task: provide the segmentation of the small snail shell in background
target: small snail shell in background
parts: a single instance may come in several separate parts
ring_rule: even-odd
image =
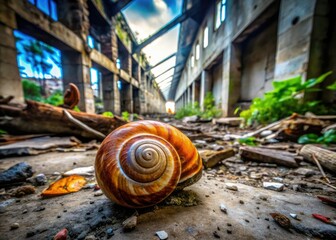
[[[108,135],[102,143],[97,153],[95,163],[95,170],[97,182],[106,196],[114,202],[125,207],[140,208],[154,205],[162,201],[174,191],[178,185],[184,187],[193,183],[200,179],[202,172],[202,162],[197,150],[188,137],[174,127],[164,123],[153,121],[139,121],[129,123],[118,128]]]

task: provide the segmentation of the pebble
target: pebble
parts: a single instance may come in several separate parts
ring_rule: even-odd
[[[122,223],[123,229],[125,231],[130,231],[134,229],[136,227],[137,223],[137,216],[132,216],[128,218]]]
[[[277,177],[273,177],[272,179],[274,182],[283,183],[283,178]]]
[[[13,223],[10,227],[11,230],[18,229],[19,227],[19,223]]]
[[[228,189],[234,191],[238,191],[238,187],[234,185],[226,185],[226,189]]]
[[[265,130],[261,132],[260,135],[261,137],[265,137],[272,134],[274,132],[270,130]]]
[[[227,209],[225,205],[223,204],[220,205],[220,210],[225,213],[227,214]]]
[[[59,172],[55,172],[51,175],[56,176],[58,176],[62,174]]]
[[[90,235],[86,236],[84,240],[96,240],[96,237],[93,235]]]
[[[98,190],[98,191],[94,193],[94,195],[95,197],[103,195],[103,192],[100,190]]]
[[[46,176],[44,175],[46,174],[41,173],[39,174],[34,177],[29,178],[26,180],[36,186],[41,186],[46,184],[48,180]]]
[[[112,228],[108,228],[106,231],[108,237],[112,237],[114,234],[113,229]]]
[[[268,200],[268,196],[264,195],[260,195],[259,198],[264,201],[267,201]]]
[[[168,233],[162,230],[163,231],[157,231],[156,234],[159,238],[161,240],[169,239],[168,238]]]
[[[96,185],[95,183],[89,183],[84,186],[83,185],[83,189],[94,189]]]
[[[268,182],[263,182],[263,187],[266,189],[276,191],[283,191],[284,187],[284,184],[280,183]]]
[[[26,214],[28,211],[29,210],[25,209],[22,211],[22,214]]]

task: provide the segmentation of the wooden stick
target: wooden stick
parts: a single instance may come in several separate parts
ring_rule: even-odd
[[[331,183],[327,176],[326,175],[323,169],[314,153],[312,154],[312,158],[313,158],[321,173],[323,177],[327,182],[328,183],[330,184]]]
[[[336,187],[332,185],[321,180],[317,180],[320,182],[330,187],[335,190],[336,190]]]
[[[93,129],[80,121],[76,119],[65,109],[63,109],[63,111],[65,115],[68,119],[70,121],[79,127],[95,135],[100,139],[102,140],[106,138],[106,137],[107,136],[102,133]]]

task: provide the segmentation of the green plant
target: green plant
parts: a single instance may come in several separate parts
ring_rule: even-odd
[[[113,118],[114,116],[114,114],[112,112],[108,111],[104,112],[101,114],[106,117],[110,117]]]
[[[7,134],[8,133],[4,130],[0,129],[0,136]]]
[[[122,113],[122,119],[126,121],[130,121],[129,120],[130,115],[129,112],[125,111],[123,112]]]
[[[32,81],[25,79],[23,79],[22,82],[23,90],[24,94],[24,98],[29,100],[40,101],[42,100],[41,89],[41,88],[39,85]]]
[[[201,114],[201,118],[208,119],[215,117],[217,117],[221,116],[222,112],[220,109],[215,106],[215,99],[212,93],[211,92],[207,92],[205,97],[204,100],[204,110]]]
[[[332,143],[336,143],[336,131],[335,129],[331,129],[327,131],[321,136],[316,135],[318,134],[312,134],[314,133],[302,135],[298,140],[298,143],[303,144],[315,143],[324,144],[328,145]]]
[[[320,104],[320,101],[306,101],[301,97],[304,93],[320,91],[322,90],[315,87],[326,79],[325,78],[331,74],[331,72],[327,72],[319,77],[307,80],[308,81],[302,83],[301,75],[296,77],[282,81],[273,81],[273,90],[264,94],[263,98],[254,98],[249,109],[241,112],[240,116],[244,118],[247,125],[251,125],[255,123],[260,124],[264,124],[278,120],[291,115],[294,112],[302,114],[308,111],[318,114],[336,113],[336,108],[329,108],[324,105]]]
[[[201,110],[200,110],[198,102],[193,103],[195,104],[190,103],[188,104],[184,107],[180,108],[176,111],[175,118],[178,119],[182,119],[184,117],[188,116],[199,115],[201,114]]]
[[[241,138],[239,139],[239,143],[242,144],[248,145],[250,146],[254,146],[258,145],[256,143],[256,138],[252,136],[253,137]]]
[[[73,110],[73,111],[77,112],[81,112],[78,106],[75,106]]]
[[[62,104],[63,104],[64,101],[62,92],[61,91],[57,91],[55,92],[51,95],[42,101],[43,102],[51,105],[58,106]]]

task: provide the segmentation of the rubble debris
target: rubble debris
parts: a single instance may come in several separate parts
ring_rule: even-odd
[[[40,133],[47,133],[66,134],[91,139],[96,139],[97,136],[78,127],[69,121],[64,115],[63,108],[28,100],[26,100],[27,106],[24,108],[16,107],[5,105],[0,105],[0,116],[8,116],[12,119],[5,121],[5,120],[0,123],[0,128],[8,132],[37,134]],[[126,123],[127,122],[116,116],[112,117],[114,118],[100,115],[83,112],[79,112],[68,110],[69,113],[76,119],[93,129],[106,135],[108,134],[118,127]]]
[[[225,118],[213,119],[212,122],[214,124],[219,124],[226,125],[234,127],[240,126],[243,122],[243,118],[237,117],[227,117]]]
[[[21,186],[14,189],[12,189],[9,191],[8,192],[11,196],[16,197],[20,197],[31,194],[35,193],[35,189],[36,190],[34,186],[30,185],[24,185],[26,186]]]
[[[265,163],[272,163],[282,165],[288,167],[292,167],[294,168],[299,166],[295,160],[295,154],[290,153],[288,152],[280,151],[269,149],[255,147],[251,147],[245,146],[240,148],[240,152],[241,156],[244,160],[253,160]]]
[[[64,229],[63,229],[56,234],[53,239],[54,240],[65,240],[67,239],[68,231],[65,227]]]
[[[221,161],[227,158],[231,157],[235,155],[233,148],[229,148],[219,151],[207,150],[203,150],[199,151],[201,157],[205,168],[211,168],[213,167]]]
[[[137,223],[137,216],[133,215],[135,216],[132,216],[128,218],[123,222],[122,223],[123,230],[126,232],[129,231],[133,230],[136,227]]]
[[[29,182],[33,184],[35,186],[41,186],[46,184],[47,182],[48,181],[46,176],[44,175],[46,174],[41,173],[37,175],[27,179],[27,182]]]
[[[10,230],[14,230],[19,228],[20,227],[19,223],[13,223],[12,225],[11,223]]]
[[[32,167],[25,162],[21,162],[19,163],[14,165],[8,169],[0,173],[0,187],[2,187],[7,185],[25,182],[27,178],[31,177],[33,174],[33,172]]]
[[[263,187],[266,189],[276,191],[283,191],[284,187],[284,184],[280,183],[272,182],[263,182]]]
[[[193,122],[198,122],[196,121],[200,118],[196,115],[192,115],[194,116],[188,116],[183,118],[182,121],[182,122],[186,123]]]
[[[74,147],[78,145],[77,140],[71,137],[57,137],[43,136],[45,137],[34,138],[23,141],[10,144],[6,145],[0,146],[0,158],[12,156],[30,155],[34,155],[45,152],[52,149],[59,147],[69,148]]]
[[[86,181],[84,177],[76,175],[71,176],[60,179],[57,181],[51,184],[47,189],[43,190],[41,194],[42,197],[50,197],[62,195],[79,191],[86,183]]]
[[[336,153],[331,151],[314,145],[309,144],[304,146],[303,146],[300,151],[300,155],[304,157],[304,159],[310,162],[315,164],[315,159],[314,161],[313,154],[314,154],[316,158],[322,166],[332,172],[336,172],[336,160],[335,162],[336,157]]]
[[[270,213],[270,214],[277,224],[283,228],[287,230],[292,227],[292,225],[290,219],[284,215],[280,213]]]
[[[64,173],[63,172],[63,176],[79,175],[84,176],[93,176],[94,174],[94,166],[90,166],[88,167],[82,167],[73,169]]]
[[[226,214],[227,214],[227,210],[226,206],[222,203],[220,205],[220,210]]]
[[[156,234],[159,238],[161,240],[169,239],[168,238],[168,233],[162,230],[163,231],[157,231]]]

